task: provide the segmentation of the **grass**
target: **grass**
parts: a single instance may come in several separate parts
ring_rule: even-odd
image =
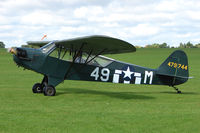
[[[0,52],[0,133],[25,132],[57,132],[80,133],[84,132],[89,133],[127,133],[131,132],[152,133],[175,133],[180,132],[184,133],[191,132],[193,133],[200,132],[200,89],[199,91],[200,71],[200,49],[182,49],[188,54],[190,75],[191,76],[195,77],[184,84],[179,86],[183,93],[181,94],[176,94],[174,90],[166,86],[131,85],[121,84],[86,82],[74,81],[66,81],[58,86],[57,87],[57,95],[54,97],[46,97],[41,94],[33,94],[31,89],[33,84],[41,81],[42,76],[31,71],[25,70],[16,66],[12,60],[12,56],[1,49]],[[108,55],[108,57],[147,67],[156,68],[165,60],[174,49],[138,49],[138,51],[134,53],[121,54],[117,55]]]

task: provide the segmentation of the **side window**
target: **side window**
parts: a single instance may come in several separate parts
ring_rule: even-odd
[[[60,59],[68,61],[72,61],[73,59],[72,60],[72,55],[71,55],[69,50],[62,49],[60,55]]]
[[[87,55],[89,54],[82,52],[84,53],[80,52],[82,53],[77,53],[76,58],[74,61],[76,63],[88,63],[86,64],[102,67],[104,67],[108,65],[113,62],[113,59],[108,58],[100,55],[99,56],[91,55]],[[49,56],[60,59],[61,60],[63,60],[72,62],[73,60],[73,56],[75,53],[71,54],[69,48],[68,50],[64,49],[57,48],[53,50],[49,55]]]
[[[94,65],[105,67],[106,66],[113,62],[113,59],[111,59],[100,55],[96,57],[93,61]]]
[[[56,49],[52,51],[49,55],[49,56],[53,57],[58,58],[58,52],[57,47]]]
[[[56,48],[56,49],[49,54],[49,56],[57,58],[63,60],[68,61],[72,61],[72,56],[70,54],[69,50]]]
[[[108,57],[100,56],[100,55],[96,57],[93,55],[92,55],[88,58],[88,55],[87,54],[83,54],[82,59],[84,60],[88,59],[87,58],[89,59],[86,61],[89,61],[88,64],[91,65],[102,67],[104,67],[108,65],[113,62],[113,59],[107,58]]]

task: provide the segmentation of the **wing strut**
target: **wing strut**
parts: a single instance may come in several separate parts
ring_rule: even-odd
[[[61,46],[59,46],[58,55],[58,59],[60,59],[61,51],[62,50]]]
[[[87,62],[93,51],[92,49],[88,55],[87,59],[85,60],[85,64],[87,64]]]
[[[82,53],[83,46],[86,44],[84,43],[83,42],[79,50],[78,49],[78,53],[77,51],[74,52],[73,59],[72,63],[69,68],[65,75],[64,79],[66,79],[66,78],[70,71],[75,62],[76,58]]]
[[[79,55],[82,56],[79,54],[82,54],[82,50],[84,45],[84,43],[79,50],[79,51],[74,54],[73,61],[68,70],[66,73],[64,78],[66,79],[68,75],[69,76],[72,75],[74,73],[72,73],[69,75],[70,71],[74,64],[76,59]],[[89,63],[91,62],[91,61],[95,59],[95,58],[103,53],[106,49],[104,49],[101,51],[92,58],[89,60],[89,58],[92,54],[93,50],[91,50],[84,64],[84,66],[81,67],[87,66],[85,65]]]
[[[64,52],[64,53],[61,59],[63,59],[66,54],[67,50],[66,48]]]
[[[106,49],[104,49],[97,54],[91,59],[87,62],[84,64],[87,64],[91,62],[93,60],[98,56],[102,54]],[[88,56],[88,58],[89,58],[89,57]]]

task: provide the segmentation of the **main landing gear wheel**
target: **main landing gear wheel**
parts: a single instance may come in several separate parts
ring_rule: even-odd
[[[39,83],[37,83],[33,85],[32,89],[33,93],[42,93],[42,85]]]
[[[48,85],[43,88],[43,92],[45,96],[55,96],[56,91],[54,87],[55,86],[50,85]]]
[[[183,93],[181,91],[177,91],[177,93]]]

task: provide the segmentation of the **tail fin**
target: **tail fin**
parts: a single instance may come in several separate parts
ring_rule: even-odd
[[[185,52],[181,50],[176,50],[161,64],[157,70],[157,74],[163,82],[165,84],[172,86],[176,85],[181,84],[187,81],[189,77],[188,62],[187,56]]]

